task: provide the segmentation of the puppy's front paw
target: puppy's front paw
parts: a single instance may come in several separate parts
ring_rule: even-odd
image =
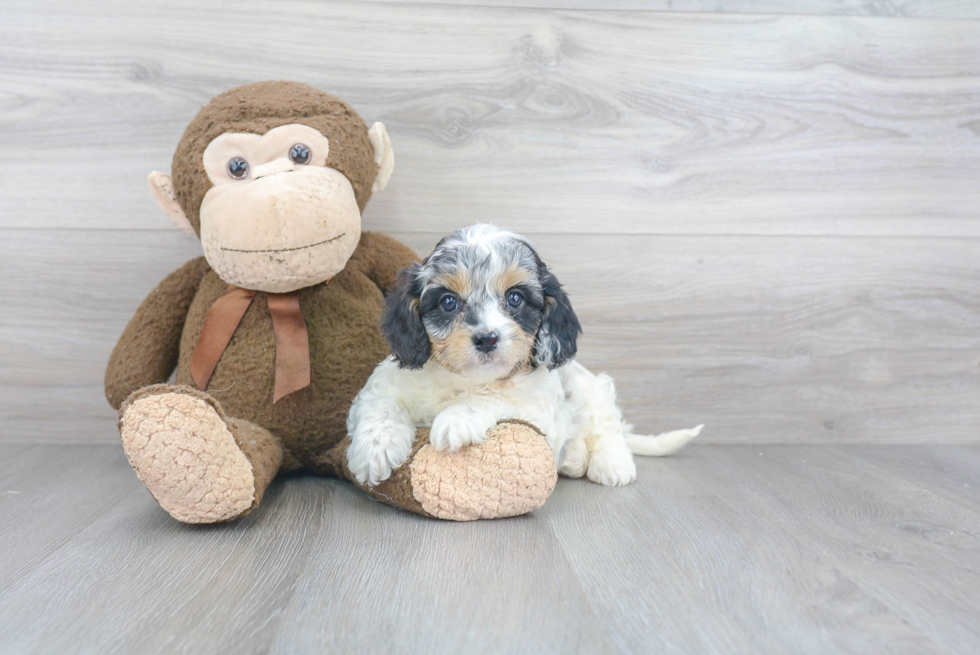
[[[496,421],[485,413],[463,405],[455,405],[449,407],[437,415],[433,422],[430,433],[430,443],[438,450],[445,450],[456,451],[465,446],[484,442],[488,436],[488,431],[496,425]]]
[[[589,453],[585,440],[580,437],[569,442],[566,447],[560,470],[560,474],[567,477],[576,478],[585,477],[589,463]]]
[[[632,455],[628,449],[624,448],[608,448],[592,453],[588,464],[587,475],[588,479],[596,483],[608,486],[619,486],[628,484],[634,481],[636,477],[636,469]]]
[[[362,422],[357,428],[351,438],[351,444],[347,451],[348,466],[358,483],[373,486],[387,479],[394,469],[402,465],[410,455],[416,432],[414,425],[391,420],[374,422]]]

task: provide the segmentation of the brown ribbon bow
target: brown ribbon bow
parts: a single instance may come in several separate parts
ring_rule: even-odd
[[[300,310],[299,293],[295,291],[288,293],[268,293],[267,298],[276,340],[276,361],[274,403],[283,397],[309,385],[310,374],[309,338],[305,321]],[[214,303],[208,312],[190,363],[191,374],[199,389],[205,390],[218,363],[248,308],[254,300],[257,291],[243,289],[230,285],[229,290]]]

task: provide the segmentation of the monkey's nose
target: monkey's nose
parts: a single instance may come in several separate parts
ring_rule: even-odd
[[[489,353],[495,349],[498,341],[498,336],[496,332],[492,332],[488,333],[482,333],[473,335],[472,339],[473,343],[477,350],[483,353]]]
[[[280,158],[270,162],[254,167],[252,171],[252,178],[257,179],[265,176],[272,175],[282,172],[290,171],[294,170],[294,164],[289,158]]]

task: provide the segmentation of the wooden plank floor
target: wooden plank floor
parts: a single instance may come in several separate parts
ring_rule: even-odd
[[[0,647],[3,653],[305,653],[309,652],[408,653],[977,653],[980,645],[980,446],[693,446],[670,460],[640,459],[637,484],[609,490],[583,481],[562,480],[548,505],[531,515],[511,520],[457,524],[424,519],[375,504],[339,480],[305,477],[276,481],[259,511],[232,525],[196,527],[175,523],[158,508],[114,446],[1,445],[0,450]]]

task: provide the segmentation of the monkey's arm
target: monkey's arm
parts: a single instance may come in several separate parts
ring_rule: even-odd
[[[363,232],[359,246],[360,254],[365,265],[366,274],[386,294],[394,287],[398,272],[415,262],[419,261],[418,255],[407,246],[396,240],[384,234],[371,232]]]
[[[105,376],[105,394],[111,406],[117,410],[127,396],[134,391],[150,384],[167,381],[177,364],[179,343],[187,313],[203,277],[210,269],[203,256],[190,261],[166,277],[144,300],[127,326],[111,354]]]

